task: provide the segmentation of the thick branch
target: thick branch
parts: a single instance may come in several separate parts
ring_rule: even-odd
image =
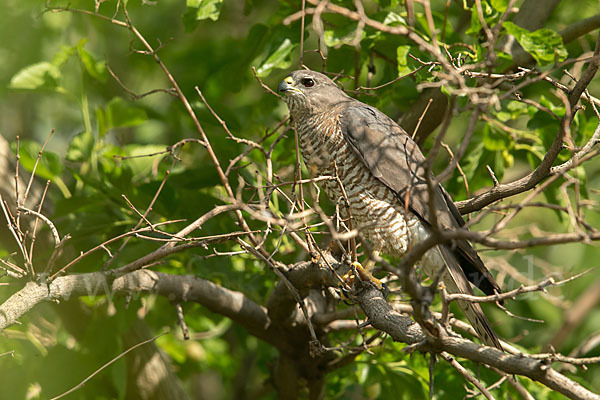
[[[329,254],[325,253],[319,264],[311,262],[302,262],[295,265],[285,274],[292,285],[299,290],[300,294],[303,298],[307,296],[310,289],[316,288],[318,289],[324,286],[335,286],[339,284],[334,275],[325,265],[329,265],[333,268],[337,269],[343,267],[345,273],[350,268],[346,265],[342,265]],[[269,316],[274,321],[284,321],[294,314],[298,309],[297,301],[295,297],[284,282],[280,281],[275,288],[268,300],[267,305]]]
[[[364,311],[373,327],[384,331],[391,335],[394,340],[417,346],[420,351],[429,352],[439,352],[444,351],[473,361],[491,366],[510,374],[515,374],[528,377],[541,383],[552,389],[557,391],[572,399],[600,399],[600,397],[563,375],[552,369],[545,360],[538,360],[522,355],[510,355],[492,347],[478,345],[466,339],[454,336],[450,336],[440,329],[440,336],[430,341],[425,341],[425,335],[418,324],[414,323],[411,319],[394,311],[379,291],[369,285],[364,285],[357,298],[358,302]]]
[[[112,280],[102,272],[70,275],[57,278],[47,285],[30,282],[0,305],[0,329],[4,329],[15,323],[22,316],[38,304],[45,301],[67,300],[72,297],[83,296],[105,295],[111,298],[115,295],[134,295],[144,291],[164,296],[173,302],[193,301],[201,304],[210,310],[225,316],[245,327],[252,334],[276,346],[281,344],[278,338],[267,334],[270,323],[266,309],[247,298],[244,294],[224,288],[206,280],[193,276],[167,274],[148,270],[139,270]]]

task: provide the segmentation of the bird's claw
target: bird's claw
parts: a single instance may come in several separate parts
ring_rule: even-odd
[[[347,291],[346,286],[352,287],[354,283],[356,278],[363,282],[368,282],[374,285],[377,289],[381,291],[385,298],[387,298],[390,292],[388,286],[384,283],[375,277],[357,261],[356,261],[351,264],[351,269],[347,273],[342,276],[342,279],[346,285],[342,285],[341,290],[344,295],[345,295]]]
[[[387,299],[390,293],[390,289],[389,289],[388,285],[383,282],[381,282],[382,288],[380,289],[383,295],[384,299]]]
[[[340,294],[341,301],[342,300],[346,305],[351,306],[355,305],[351,300],[353,296],[351,290],[346,287],[348,285],[344,284],[343,284],[338,287]]]
[[[316,252],[314,251],[310,253],[311,258],[311,262],[314,264],[319,264],[320,259],[320,255]]]

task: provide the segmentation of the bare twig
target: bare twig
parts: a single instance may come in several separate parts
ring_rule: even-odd
[[[448,301],[460,300],[472,302],[497,302],[508,299],[512,299],[521,294],[539,291],[545,291],[545,288],[552,286],[560,286],[576,279],[590,272],[592,270],[588,270],[563,280],[557,281],[552,277],[547,278],[535,285],[527,286],[522,285],[516,289],[498,294],[483,296],[477,296],[459,293],[455,294],[448,294],[445,299]]]
[[[176,313],[179,325],[181,326],[183,338],[185,340],[189,340],[190,338],[189,331],[184,317],[183,308],[180,303],[176,303],[175,305]]]
[[[466,380],[475,386],[486,399],[490,400],[494,400],[494,398],[486,387],[453,357],[449,354],[445,352],[441,352],[440,356],[456,369]]]
[[[170,332],[167,331],[156,336],[152,338],[141,342],[133,346],[121,353],[117,356],[105,364],[95,371],[76,386],[61,394],[52,398],[51,400],[56,400],[65,396],[81,388],[90,380],[103,370],[127,354],[133,350],[148,343],[152,342],[156,340],[160,337],[165,335]]]
[[[57,247],[61,240],[57,229],[50,219],[40,213],[21,206],[17,209],[27,215],[32,215],[41,220],[49,227],[54,239],[55,243],[55,247]]]

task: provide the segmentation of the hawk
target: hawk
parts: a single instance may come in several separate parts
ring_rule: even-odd
[[[416,144],[402,128],[382,112],[347,95],[329,78],[323,74],[307,70],[292,71],[277,88],[282,93],[295,123],[304,162],[312,176],[326,175],[339,177],[344,191],[336,180],[323,181],[322,188],[331,200],[348,199],[348,211],[354,225],[377,251],[400,257],[406,253],[412,243],[418,243],[429,237],[432,231],[431,203],[435,209],[439,230],[452,230],[462,227],[465,223],[449,195],[440,184],[433,187],[431,200],[426,177],[425,158]],[[450,293],[473,293],[469,281],[488,294],[501,293],[500,287],[467,240],[455,240],[449,244],[439,244],[427,251],[419,262],[421,268],[429,277],[439,276]],[[499,340],[479,304],[459,301],[459,305],[484,343],[502,349]]]

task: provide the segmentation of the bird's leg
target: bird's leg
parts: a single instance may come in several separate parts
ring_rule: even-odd
[[[351,287],[355,280],[357,278],[364,282],[369,282],[375,286],[376,288],[384,293],[384,297],[387,297],[389,293],[389,289],[385,283],[373,276],[371,272],[375,264],[372,258],[365,264],[364,268],[358,261],[351,262],[351,269],[346,274],[341,277]],[[374,252],[374,254],[378,254],[378,252]]]
[[[385,293],[386,297],[389,292],[387,285],[373,275],[370,271],[372,269],[367,266],[363,267],[359,262],[353,262],[352,265],[352,269],[353,275],[357,277],[362,281],[370,282],[374,285],[380,290]]]

